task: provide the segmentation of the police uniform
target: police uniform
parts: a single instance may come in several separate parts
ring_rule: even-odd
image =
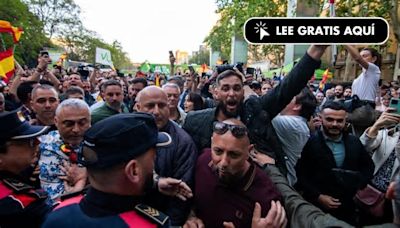
[[[91,186],[85,195],[76,196],[63,200],[48,217],[43,225],[44,228],[51,227],[55,227],[59,228],[66,227],[97,227],[138,227],[142,228],[159,227],[169,227],[169,217],[157,210],[141,203],[142,199],[141,196],[121,195],[114,194],[101,191]],[[165,146],[171,143],[171,137],[167,134],[158,132],[154,119],[151,115],[143,113],[135,113],[133,114],[118,114],[103,120],[95,124],[85,133],[83,147],[78,157],[78,162],[88,167],[107,170],[106,168],[128,161],[145,153],[152,147],[161,145]]]
[[[2,170],[0,173],[0,228],[13,227],[40,227],[45,217],[51,210],[50,206],[46,204],[47,195],[42,189],[36,189],[26,180],[22,177],[22,173],[12,173],[8,170]],[[48,127],[40,126],[31,126],[19,110],[6,113],[0,115],[0,144],[3,148],[7,147],[7,142],[15,140],[25,140],[34,138],[44,133],[48,130]],[[6,162],[5,167],[13,166],[5,161]],[[33,151],[26,151],[26,153],[30,153]],[[7,151],[9,154],[11,151]]]
[[[44,228],[51,227],[55,227],[59,228],[68,227],[138,227],[142,228],[159,227],[168,227],[168,216],[155,209],[140,203],[140,199],[130,196],[120,196],[99,191],[93,188],[90,188],[85,196],[76,196],[62,201],[54,210],[43,225]],[[74,218],[72,219],[64,219],[66,218]]]

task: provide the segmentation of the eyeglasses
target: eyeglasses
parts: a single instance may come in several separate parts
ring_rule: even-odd
[[[248,131],[246,127],[244,126],[236,125],[232,125],[221,122],[216,121],[213,125],[213,132],[217,134],[221,135],[225,134],[228,130],[230,130],[233,136],[237,138],[241,138],[246,135]]]

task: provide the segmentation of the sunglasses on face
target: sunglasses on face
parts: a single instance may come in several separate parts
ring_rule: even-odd
[[[247,128],[244,126],[236,125],[232,125],[221,122],[216,121],[213,125],[213,132],[217,134],[221,135],[225,134],[228,130],[231,131],[232,135],[237,138],[241,138],[247,134]]]

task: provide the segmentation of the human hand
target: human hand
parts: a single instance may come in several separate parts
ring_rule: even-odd
[[[189,198],[193,197],[193,195],[192,191],[188,185],[184,182],[182,180],[178,180],[173,178],[160,178],[158,182],[158,191],[165,195],[178,197],[180,199],[184,201],[185,201]]]
[[[254,149],[250,152],[250,155],[251,159],[259,165],[262,166],[266,164],[275,164],[275,160],[269,156],[258,152]]]
[[[43,71],[47,69],[49,63],[48,59],[42,56],[38,58],[38,63],[37,68]]]
[[[334,209],[338,208],[341,204],[341,201],[340,203],[339,199],[334,198],[328,195],[319,194],[318,201],[324,208],[329,209]]]
[[[252,223],[252,228],[279,228],[286,227],[287,222],[286,213],[283,207],[278,200],[276,203],[275,201],[271,201],[271,207],[268,213],[265,218],[261,218],[261,207],[259,203],[256,203],[255,206],[253,214]]]
[[[62,167],[61,165],[61,171],[65,173],[65,176],[59,176],[60,179],[64,181],[64,183],[65,191],[68,193],[80,191],[85,187],[87,178],[87,171],[85,167],[80,167],[76,164],[69,164],[68,162],[64,162]]]
[[[203,228],[205,227],[204,224],[201,219],[200,219],[196,217],[189,217],[187,221],[185,223],[183,227],[184,228]]]
[[[373,127],[376,127],[374,128],[379,129],[392,126],[398,124],[400,121],[400,115],[392,112],[397,110],[393,108],[388,108],[387,111],[383,112],[376,122],[374,123]]]

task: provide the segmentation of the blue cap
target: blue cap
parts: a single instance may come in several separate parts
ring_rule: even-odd
[[[2,144],[10,140],[26,139],[33,138],[46,133],[49,128],[48,126],[36,126],[30,125],[28,121],[25,118],[23,114],[20,110],[15,110],[17,111],[8,112],[0,114],[0,143]]]
[[[153,116],[146,113],[131,113],[127,114],[118,114],[102,120],[94,124],[85,134],[82,149],[79,158],[80,163],[87,167],[102,168],[113,166],[133,159],[145,153],[152,147],[168,146],[172,142],[170,135],[164,132],[158,132],[158,130]]]

